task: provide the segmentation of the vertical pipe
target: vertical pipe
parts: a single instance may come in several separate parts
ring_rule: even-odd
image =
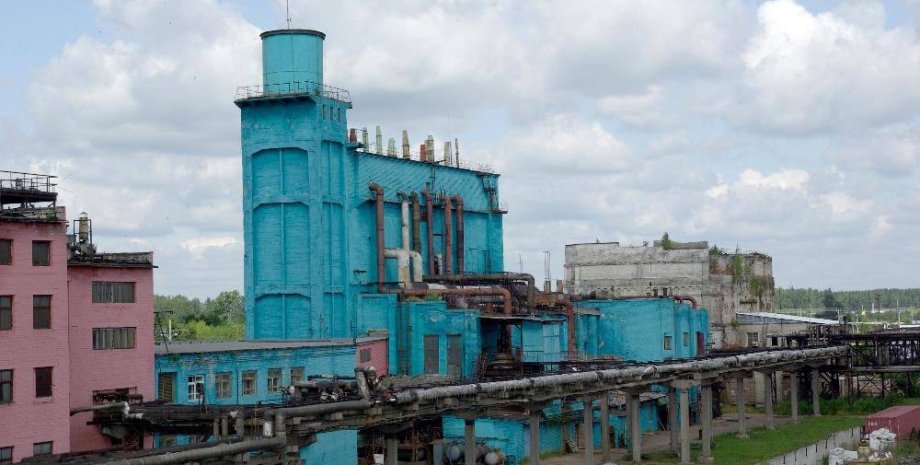
[[[425,145],[423,142],[420,146],[420,148],[419,161],[426,162],[427,160],[426,150]]]
[[[420,211],[418,194],[414,192],[410,195],[412,219],[412,250],[421,253],[420,232]]]
[[[632,445],[632,455],[633,463],[637,463],[641,462],[641,410],[640,393],[637,391],[630,391],[628,394],[628,407],[632,414],[630,421],[629,433]]]
[[[763,373],[764,383],[764,403],[766,427],[769,429],[774,429],[773,398],[773,372]]]
[[[673,387],[668,387],[667,397],[668,407],[668,427],[670,435],[670,444],[671,450],[675,453],[677,453],[679,448],[678,427],[678,418],[677,411],[678,407],[677,400],[677,393]]]
[[[704,383],[701,390],[702,400],[702,442],[702,461],[708,461],[711,457],[712,431],[713,396],[712,385],[708,383]]]
[[[540,465],[540,420],[541,410],[532,406],[530,413],[529,419],[530,439],[529,463],[533,465]]]
[[[475,421],[471,419],[465,419],[464,430],[464,436],[465,444],[464,453],[465,465],[476,465],[477,453],[475,438]]]
[[[799,419],[798,392],[799,388],[799,381],[798,374],[796,371],[790,372],[790,396],[791,408],[792,422],[797,423]]]
[[[402,155],[403,159],[411,159],[410,150],[410,145],[409,138],[407,130],[403,130],[402,135]]]
[[[453,275],[452,262],[453,255],[452,232],[453,227],[452,222],[452,201],[450,196],[446,195],[442,195],[442,199],[444,203],[444,213],[445,217],[444,222],[444,234],[445,240],[444,244],[445,266],[445,274],[449,275]]]
[[[607,464],[611,459],[610,448],[611,450],[609,412],[609,393],[605,392],[601,394],[600,401],[600,414],[601,436],[601,462]]]
[[[385,456],[384,465],[398,465],[398,444],[396,436],[386,436],[385,441]]]
[[[369,184],[369,190],[375,194],[376,216],[376,243],[377,249],[376,251],[377,285],[379,292],[384,292],[385,288],[385,260],[384,256],[385,250],[384,210],[383,188],[378,184],[373,182]]]
[[[594,459],[593,436],[593,400],[591,396],[585,395],[583,398],[583,423],[584,453],[584,465],[595,465]]]
[[[375,152],[379,155],[383,155],[383,141],[381,127],[376,125],[375,142]]]
[[[812,369],[811,374],[811,388],[812,392],[813,414],[815,416],[821,416],[820,405],[820,375],[817,369]]]
[[[433,227],[434,223],[433,218],[433,198],[427,185],[423,191],[423,195],[425,199],[426,207],[427,237],[427,248],[428,254],[427,258],[428,266],[428,275],[435,275],[433,237]]]
[[[462,196],[459,194],[455,194],[454,197],[456,206],[457,226],[456,225],[457,233],[456,245],[457,255],[457,260],[456,273],[462,275],[465,271],[465,238],[464,215],[464,204]]]
[[[689,409],[689,390],[686,386],[682,386],[679,391],[680,415],[680,452],[681,462],[685,464],[690,463],[689,419],[690,414]]]
[[[736,398],[738,417],[738,436],[741,438],[747,438],[746,429],[745,397],[744,392],[744,376],[735,376],[736,384]]]

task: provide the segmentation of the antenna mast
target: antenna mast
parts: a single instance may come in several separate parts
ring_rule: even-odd
[[[287,29],[290,30],[291,28],[291,20],[289,4],[289,0],[286,0],[286,17]]]

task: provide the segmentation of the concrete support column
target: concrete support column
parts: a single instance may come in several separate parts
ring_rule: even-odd
[[[221,436],[222,438],[226,438],[230,436],[229,431],[229,419],[226,415],[221,418]]]
[[[779,403],[783,402],[784,398],[784,392],[783,388],[784,374],[782,371],[774,372],[775,386],[775,391],[776,402]]]
[[[790,374],[790,394],[791,410],[792,422],[798,422],[799,417],[798,394],[799,386],[799,382],[798,373],[793,370]]]
[[[678,412],[677,395],[676,390],[672,387],[668,387],[667,397],[668,407],[668,428],[670,436],[670,445],[671,449],[674,453],[678,453],[679,449],[678,427]]]
[[[774,429],[773,396],[773,389],[772,382],[774,378],[773,373],[763,373],[764,383],[764,399],[765,419],[766,427],[769,429]]]
[[[245,435],[245,422],[244,418],[242,414],[241,414],[236,417],[235,422],[235,426],[234,426],[237,438],[243,438]]]
[[[213,420],[212,431],[212,438],[213,440],[217,440],[221,439],[220,432],[220,420],[216,418]]]
[[[396,436],[385,436],[385,450],[384,465],[398,465],[398,442]]]
[[[531,408],[529,420],[530,440],[529,463],[535,465],[540,465],[540,424],[541,410],[538,408]]]
[[[745,379],[743,375],[738,375],[735,377],[736,385],[736,401],[738,416],[738,436],[741,438],[747,438],[746,429],[745,397],[744,379]]]
[[[811,388],[812,392],[813,414],[815,416],[821,416],[820,405],[820,375],[817,369],[813,369],[811,372]]]
[[[712,436],[712,430],[713,394],[711,384],[706,383],[701,386],[701,412],[702,434],[702,447],[701,454],[699,458],[701,462],[708,462],[712,460],[711,450]]]
[[[679,389],[680,417],[680,453],[681,463],[686,464],[690,463],[690,446],[689,423],[689,418],[690,414],[689,407],[689,390],[687,385]]]
[[[464,448],[464,461],[465,465],[476,465],[477,452],[476,448],[475,425],[475,421],[472,419],[465,419],[464,432],[465,447]]]
[[[600,413],[601,435],[601,451],[602,463],[606,463],[611,461],[610,451],[611,447],[610,435],[609,408],[609,393],[604,392],[600,398]]]
[[[640,395],[639,391],[627,391],[627,406],[628,410],[631,414],[629,421],[629,434],[631,445],[632,463],[637,463],[641,462],[641,408]]]
[[[593,397],[586,395],[583,399],[583,423],[584,453],[584,465],[595,465],[594,458],[593,433]]]

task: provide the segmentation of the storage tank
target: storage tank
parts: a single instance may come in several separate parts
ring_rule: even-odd
[[[881,428],[886,428],[897,435],[897,439],[903,439],[909,437],[912,430],[916,430],[920,433],[920,406],[895,406],[866,417],[864,421],[864,433],[868,434]]]
[[[284,29],[264,32],[260,36],[262,41],[263,83],[268,92],[277,92],[276,87],[285,87],[290,83],[302,83],[309,82],[317,84],[323,84],[323,43],[326,35],[319,31],[304,29]]]

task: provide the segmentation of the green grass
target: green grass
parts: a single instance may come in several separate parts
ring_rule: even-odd
[[[828,437],[834,432],[854,427],[862,424],[862,418],[853,416],[824,416],[802,418],[798,424],[787,423],[774,430],[768,430],[764,428],[757,428],[750,431],[747,439],[738,438],[736,434],[724,434],[714,438],[713,453],[716,465],[747,465],[761,461],[786,453]]]
[[[866,415],[880,411],[895,405],[920,405],[920,397],[906,398],[895,396],[889,396],[884,398],[868,397],[841,398],[828,400],[821,400],[821,413],[828,415]],[[791,405],[789,401],[778,403],[774,412],[779,415],[791,415]],[[810,415],[812,406],[810,399],[799,400],[799,415]]]

